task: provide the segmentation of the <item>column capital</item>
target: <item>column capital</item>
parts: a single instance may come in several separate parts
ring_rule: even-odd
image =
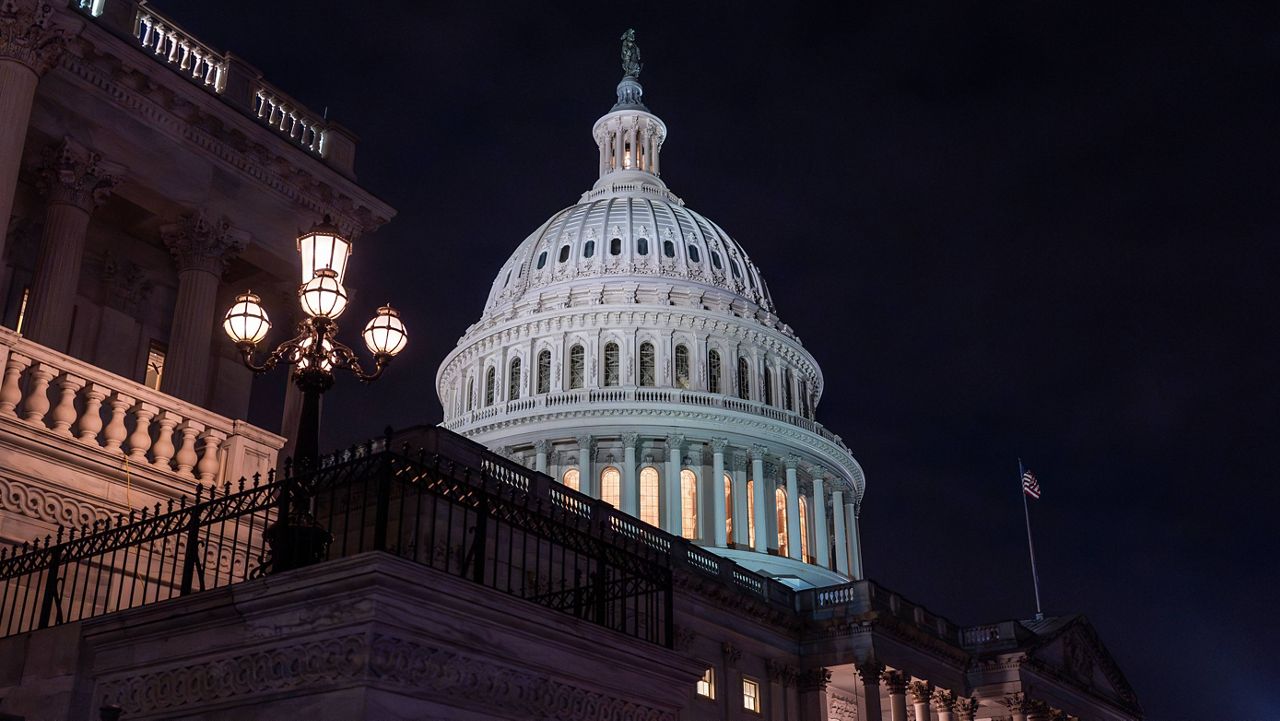
[[[38,188],[53,202],[73,205],[88,212],[105,201],[120,181],[124,171],[123,166],[104,161],[101,155],[68,136],[61,141],[44,148],[38,173]]]
[[[878,686],[885,671],[885,665],[873,658],[854,665],[855,670],[864,683],[871,686]]]
[[[738,470],[744,469],[747,463],[747,459],[748,455],[746,451],[742,450],[734,450],[731,455],[731,462],[733,469]]]
[[[639,441],[639,434],[634,432],[622,433],[621,438],[622,444],[624,448],[629,448],[634,449],[637,445]]]
[[[675,450],[682,449],[685,444],[686,440],[685,436],[682,434],[670,434],[666,436],[666,443],[668,447],[668,450]]]
[[[542,440],[535,441],[534,446],[535,453],[546,454],[550,452],[552,445],[550,441],[544,439]]]
[[[784,459],[785,468],[790,471],[796,470],[800,462],[800,456],[793,454],[788,454]]]
[[[798,689],[802,692],[811,691],[824,691],[829,683],[832,675],[832,673],[828,668],[822,667],[802,671],[798,673],[797,680]]]
[[[827,469],[823,466],[814,464],[810,466],[809,472],[811,477],[815,479],[820,479],[825,481],[828,475]]]
[[[28,0],[2,0],[0,4],[0,59],[14,60],[27,66],[38,76],[44,74],[55,65],[65,50],[68,38],[66,31],[52,23],[53,6],[47,2]]]
[[[789,686],[794,683],[798,675],[797,670],[792,666],[783,662],[777,661],[770,659],[766,659],[766,672],[771,682],[779,683],[784,686]]]
[[[955,708],[959,721],[973,721],[979,707],[979,703],[976,698],[969,697],[956,699]]]
[[[890,694],[905,694],[908,680],[906,674],[900,671],[894,670],[885,670],[881,675],[881,679],[887,687]]]
[[[1033,705],[1021,691],[1005,695],[1002,701],[1006,708],[1011,712],[1015,712],[1025,714],[1031,711]]]
[[[594,437],[590,435],[580,435],[575,438],[575,440],[580,449],[588,451],[594,451],[596,447],[596,441]]]
[[[723,655],[728,665],[735,665],[741,659],[742,651],[730,642],[722,642],[721,649]]]
[[[934,689],[932,696],[932,700],[936,711],[951,711],[955,709],[957,705],[957,698],[954,692],[946,689]]]
[[[751,446],[750,452],[752,460],[760,460],[762,461],[766,459],[768,452],[768,447],[761,444],[755,444]]]
[[[226,217],[214,218],[200,210],[182,216],[179,220],[161,227],[161,238],[176,260],[180,271],[201,270],[220,277],[227,263],[247,245],[247,234],[233,228]]]
[[[723,453],[728,446],[728,440],[724,438],[713,438],[711,441],[711,446],[714,453]]]
[[[916,703],[928,704],[932,698],[934,689],[931,683],[924,681],[912,681],[908,683],[908,689]]]

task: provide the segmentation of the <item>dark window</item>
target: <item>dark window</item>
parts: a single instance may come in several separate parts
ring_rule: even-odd
[[[710,350],[708,354],[708,390],[713,393],[721,393],[721,377],[722,371],[720,354],[714,350]]]
[[[744,357],[740,357],[738,363],[738,374],[737,381],[739,398],[746,400],[750,398],[749,387],[750,370],[748,360]]]
[[[700,256],[698,248],[694,245],[690,244],[688,248],[689,257],[691,261],[696,263],[700,262]]]
[[[663,242],[663,254],[667,257],[675,257],[675,247],[673,242],[669,240]]]
[[[652,386],[656,385],[655,361],[655,349],[652,343],[646,342],[641,344],[639,352],[639,385],[644,386]]]
[[[615,256],[621,254],[622,242],[620,238],[613,238],[610,242],[610,254]]]
[[[583,253],[585,258],[589,258],[593,257],[595,248],[595,241],[587,241],[585,244]]]
[[[636,247],[637,251],[637,255],[648,255],[648,242],[647,238],[638,238]]]
[[[493,404],[495,400],[496,368],[491,365],[486,372],[485,385],[485,405],[489,406]]]
[[[558,261],[561,263],[566,262],[569,256],[570,250],[570,245],[564,245],[560,250]]]
[[[610,342],[605,345],[604,352],[604,386],[618,386],[620,383],[619,366],[620,355],[618,343]]]
[[[537,379],[537,393],[541,394],[549,392],[550,388],[551,366],[551,351],[543,349],[538,356]]]
[[[763,376],[764,402],[770,406],[774,405],[774,386],[771,371],[767,364],[763,367]]]
[[[575,345],[570,349],[569,368],[569,385],[570,389],[578,389],[583,387],[584,382],[585,354],[583,346],[579,345]]]
[[[721,258],[718,252],[712,250],[711,257],[712,264],[717,270],[722,269],[722,263]]]
[[[791,370],[785,367],[783,380],[784,384],[783,392],[784,406],[787,410],[795,410],[794,405],[794,400],[792,386],[793,378]]]
[[[741,278],[741,271],[737,261],[731,258],[730,261],[731,268],[734,278]]]
[[[690,387],[690,371],[689,354],[687,346],[682,344],[675,347],[675,383],[676,387],[686,389]]]
[[[507,400],[518,400],[520,397],[521,375],[522,366],[521,359],[517,357],[510,362],[508,392]]]
[[[547,256],[547,252],[543,251],[539,256],[536,267],[537,269],[541,269],[545,267]]]

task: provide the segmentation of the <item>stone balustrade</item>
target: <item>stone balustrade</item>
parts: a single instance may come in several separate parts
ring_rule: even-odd
[[[27,340],[9,330],[0,327],[0,430],[20,442],[25,439],[47,448],[49,440],[73,444],[75,449],[107,457],[107,465],[137,472],[143,470],[157,471],[172,480],[208,483],[264,473],[275,466],[278,452],[286,439],[239,420],[232,420]],[[85,473],[101,473],[86,466]]]
[[[149,51],[158,59],[176,68],[195,82],[219,94],[225,90],[228,65],[225,57],[184,32],[174,24],[156,14],[147,7],[139,7],[134,34],[142,48]]]
[[[325,156],[325,143],[326,133],[323,121],[316,118],[300,105],[267,83],[259,82],[254,97],[254,112],[257,118],[284,135],[301,147],[321,157]]]

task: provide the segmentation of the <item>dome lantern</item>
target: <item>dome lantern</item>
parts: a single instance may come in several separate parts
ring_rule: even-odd
[[[634,174],[636,180],[655,182],[659,173],[658,154],[666,136],[666,126],[658,117],[650,113],[642,101],[643,89],[638,80],[641,64],[633,30],[628,30],[622,37],[622,60],[624,76],[617,86],[617,101],[609,113],[598,120],[592,131],[599,149],[599,185],[607,179],[611,182],[626,180]]]

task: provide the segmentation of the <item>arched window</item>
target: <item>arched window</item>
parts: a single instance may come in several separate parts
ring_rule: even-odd
[[[720,270],[723,268],[722,264],[721,257],[718,252],[713,250],[711,253],[711,258],[712,264],[715,269]]]
[[[668,240],[663,242],[663,255],[670,258],[675,256],[675,248],[674,243],[670,240]]]
[[[641,469],[639,480],[640,488],[640,519],[644,522],[654,526],[659,526],[659,472],[652,466],[647,466]]]
[[[475,377],[469,377],[467,381],[466,404],[467,410],[473,409],[474,405]]]
[[[496,370],[495,366],[490,366],[486,372],[485,383],[485,405],[489,406],[493,404],[495,400]]]
[[[610,386],[617,386],[620,384],[619,367],[619,347],[617,343],[609,342],[604,346],[604,372],[603,385],[607,387]]]
[[[563,263],[567,261],[569,256],[570,250],[570,245],[564,245],[560,250],[558,262]]]
[[[648,341],[641,344],[639,354],[639,386],[656,386],[655,360],[655,352],[654,345]]]
[[[793,393],[792,388],[793,377],[790,368],[784,368],[784,374],[783,381],[784,385],[783,389],[784,405],[787,410],[795,410]]]
[[[636,250],[637,254],[643,256],[648,254],[648,239],[643,237],[636,240]]]
[[[697,476],[691,469],[685,468],[680,472],[681,490],[681,534],[684,538],[693,539],[698,538],[697,483]]]
[[[520,398],[522,367],[521,358],[517,357],[512,359],[509,365],[509,379],[507,400],[516,400]]]
[[[545,251],[540,253],[537,263],[536,268],[540,270],[544,268],[546,263],[547,256],[547,252]]]
[[[569,389],[578,389],[582,388],[584,384],[585,366],[585,352],[583,346],[579,345],[575,345],[571,347],[569,357]]]
[[[584,245],[583,254],[585,258],[589,258],[593,257],[595,249],[595,240],[588,240]]]
[[[800,389],[799,395],[800,411],[804,417],[809,418],[813,417],[811,412],[808,385],[806,380],[801,380],[799,385]]]
[[[536,393],[541,394],[550,392],[551,372],[551,350],[545,349],[538,354],[537,379]]]
[[[723,474],[724,496],[726,527],[726,538],[729,543],[733,542],[734,505],[733,500],[732,476],[728,473]]]
[[[740,279],[741,277],[741,271],[737,261],[731,258],[730,261],[731,270],[734,277]]]
[[[809,533],[808,529],[809,525],[808,520],[809,515],[807,498],[801,494],[799,501],[798,511],[801,554],[801,559],[806,562],[813,562],[810,554]]]
[[[787,519],[787,499],[785,490],[780,487],[775,489],[775,498],[777,522],[778,534],[778,551],[780,556],[787,556],[789,552],[788,544]]]
[[[748,361],[745,357],[740,357],[738,361],[738,373],[737,382],[738,397],[747,401],[750,397],[749,389],[750,369]]]
[[[609,466],[602,470],[600,479],[601,483],[601,499],[610,504],[616,508],[620,506],[620,471],[615,467]]]
[[[722,393],[722,370],[721,357],[718,351],[711,349],[708,353],[708,390],[713,393]]]
[[[675,351],[675,386],[686,389],[690,387],[690,373],[689,354],[687,346],[681,344],[676,346]]]
[[[579,470],[575,468],[570,468],[563,473],[562,480],[563,485],[576,491],[580,490],[580,477]]]
[[[745,488],[746,497],[747,513],[748,545],[754,549],[755,543],[755,517],[754,480],[748,480]]]
[[[610,244],[610,254],[616,256],[621,254],[621,250],[622,242],[621,238],[616,237],[611,239]]]
[[[690,261],[696,263],[700,262],[700,256],[698,248],[695,245],[691,244],[687,247]]]
[[[774,406],[774,393],[773,380],[771,370],[766,363],[763,370],[764,401],[767,405]]]

